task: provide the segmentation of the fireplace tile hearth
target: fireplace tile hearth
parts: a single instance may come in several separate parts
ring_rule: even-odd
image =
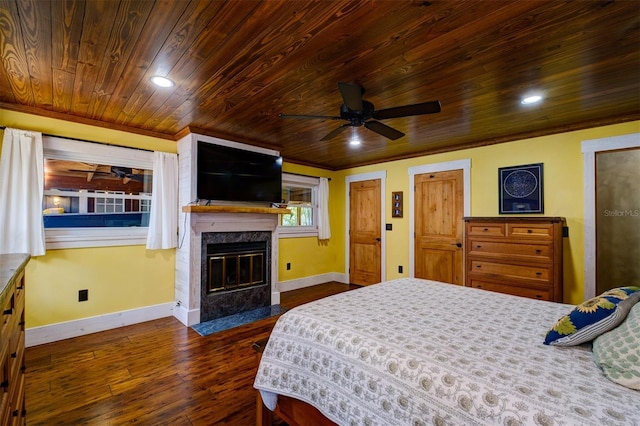
[[[279,305],[273,305],[264,307],[208,321],[193,325],[192,329],[202,336],[206,336],[218,332],[230,329],[284,313],[287,309]]]

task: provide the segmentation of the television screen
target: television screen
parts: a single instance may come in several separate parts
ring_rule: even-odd
[[[199,141],[197,149],[197,180],[196,191],[198,200],[210,200],[264,202],[280,203],[282,196],[282,161],[281,157],[214,144]]]

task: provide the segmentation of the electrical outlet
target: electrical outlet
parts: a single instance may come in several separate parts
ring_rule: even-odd
[[[403,267],[404,266],[400,265],[398,267],[398,273],[403,273]]]
[[[286,270],[290,270],[291,268],[291,263],[287,263],[286,266]]]
[[[78,295],[78,301],[80,302],[87,301],[88,299],[88,289],[83,289],[85,290],[79,290]]]

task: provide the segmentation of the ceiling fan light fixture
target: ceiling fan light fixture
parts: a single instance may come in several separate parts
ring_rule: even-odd
[[[541,95],[536,94],[534,95],[530,95],[526,96],[521,99],[521,104],[526,105],[534,104],[537,103],[541,102],[543,98]]]
[[[165,88],[173,87],[175,84],[173,81],[165,77],[159,76],[154,76],[150,78],[150,81],[157,86]]]
[[[349,140],[349,144],[352,146],[357,146],[361,144],[361,141],[359,137],[358,133],[355,127],[352,127],[351,132],[351,136]]]

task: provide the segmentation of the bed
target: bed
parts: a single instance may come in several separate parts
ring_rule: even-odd
[[[590,344],[567,347],[543,345],[547,331],[572,305],[542,301],[419,279],[402,278],[322,299],[290,310],[279,318],[263,351],[254,384],[259,393],[258,408],[278,409],[281,404],[287,411],[309,416],[295,404],[314,407],[327,421],[343,425],[626,425],[640,425],[640,392],[611,382],[594,362]],[[297,419],[286,417],[292,424]]]

